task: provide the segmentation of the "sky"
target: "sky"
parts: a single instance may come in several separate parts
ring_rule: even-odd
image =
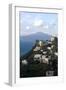
[[[43,13],[37,12],[39,13],[35,12],[24,12],[20,11],[19,14],[19,20],[20,32],[20,36],[24,36],[39,32],[42,32],[50,35],[57,36],[58,34],[58,15],[55,13]]]

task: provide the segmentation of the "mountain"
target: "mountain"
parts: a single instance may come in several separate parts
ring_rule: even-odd
[[[40,32],[32,34],[31,35],[23,36],[20,37],[20,40],[25,41],[31,42],[35,42],[37,40],[50,40],[51,39],[51,35],[50,35]]]

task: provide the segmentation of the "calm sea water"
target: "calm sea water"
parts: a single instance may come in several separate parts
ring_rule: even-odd
[[[23,55],[24,55],[31,50],[34,44],[33,42],[28,42],[20,41],[20,56]]]

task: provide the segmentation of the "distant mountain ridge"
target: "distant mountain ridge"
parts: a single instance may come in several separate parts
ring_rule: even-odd
[[[51,39],[51,35],[46,34],[41,32],[36,32],[38,33],[30,34],[32,35],[22,36],[21,35],[20,40],[25,41],[33,42],[37,40],[50,40]]]

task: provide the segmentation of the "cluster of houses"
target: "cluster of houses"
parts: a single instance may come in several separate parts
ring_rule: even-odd
[[[52,44],[52,42],[54,40],[54,38],[51,38],[51,41],[48,41],[47,44],[49,44],[49,46],[47,46],[44,44],[44,46],[43,46],[43,42],[42,41],[40,41],[38,43],[40,45],[35,47],[35,49],[33,50],[34,52],[38,52],[40,50],[40,53],[38,53],[34,55],[34,61],[39,61],[40,63],[46,63],[49,64],[49,60],[51,59],[51,55],[53,53],[53,51],[52,51],[54,47],[54,45]],[[54,54],[55,56],[58,56],[58,53],[57,52],[54,52]],[[48,55],[48,51],[50,52],[50,55]],[[40,47],[43,47],[43,48]],[[46,49],[46,50],[43,50]],[[43,48],[45,48],[43,49]]]
[[[24,67],[30,65],[29,62],[31,62],[31,64],[35,63],[35,66],[37,62],[37,66],[39,62],[42,66],[43,64],[46,65],[50,66],[48,70],[46,71],[44,71],[41,73],[45,72],[46,76],[52,76],[56,75],[56,77],[58,73],[57,72],[57,68],[58,70],[57,65],[58,54],[57,45],[57,38],[53,37],[52,36],[51,40],[45,40],[47,41],[40,40],[36,40],[36,42],[30,53],[31,54],[26,54],[28,55],[28,59],[27,57],[22,59],[21,58],[21,63]],[[22,67],[21,71],[23,69]],[[33,66],[32,68],[34,68]],[[54,63],[54,64],[53,65],[53,63]],[[31,71],[30,70],[30,72],[31,72]],[[24,71],[24,73],[25,73],[25,72]],[[32,75],[32,74],[31,73],[31,75]]]
[[[52,43],[53,42],[55,38],[53,36],[50,41],[48,39],[45,43],[43,40],[37,40],[36,43],[35,47],[33,49],[33,54],[34,52],[33,56],[33,60],[36,61],[41,62],[39,63],[44,63],[49,64],[49,62],[51,59],[51,55],[53,54],[53,50],[54,46]],[[22,59],[22,64],[28,65],[26,64],[28,64],[28,62],[25,58],[23,61]],[[58,56],[58,52],[55,51],[54,54],[54,56],[58,57],[56,56]]]

